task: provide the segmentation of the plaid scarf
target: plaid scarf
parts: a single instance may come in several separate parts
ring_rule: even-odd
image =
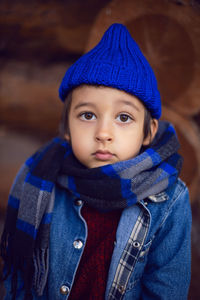
[[[92,206],[102,210],[110,210],[128,207],[149,196],[159,193],[175,182],[179,174],[183,160],[177,152],[179,146],[174,128],[168,122],[159,122],[159,130],[151,146],[145,149],[136,157],[130,160],[118,162],[112,165],[107,165],[97,168],[89,169],[79,163],[74,156],[70,145],[65,141],[57,137],[27,160],[17,176],[10,193],[8,204],[6,220],[1,242],[1,255],[5,262],[6,275],[12,273],[12,299],[16,298],[18,270],[21,270],[22,278],[24,282],[25,295],[24,299],[32,299],[31,291],[33,286],[38,295],[42,295],[47,280],[48,270],[49,237],[51,220],[54,203],[55,184],[58,184],[68,189],[74,196],[82,199]]]

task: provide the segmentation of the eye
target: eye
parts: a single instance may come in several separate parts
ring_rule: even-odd
[[[85,112],[80,114],[80,118],[83,120],[92,120],[96,119],[96,116],[91,112]]]
[[[124,114],[119,114],[117,118],[117,120],[123,123],[128,123],[132,121],[134,119],[131,117],[127,114],[122,113]]]

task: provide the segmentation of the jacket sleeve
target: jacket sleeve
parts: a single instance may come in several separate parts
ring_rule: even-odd
[[[170,213],[165,218],[162,225],[156,235],[153,241],[148,255],[148,259],[142,279],[142,292],[141,299],[148,300],[152,299],[166,300],[172,299],[181,300],[187,299],[190,281],[191,271],[191,211],[188,190],[185,185],[184,188],[178,196],[170,209]]]

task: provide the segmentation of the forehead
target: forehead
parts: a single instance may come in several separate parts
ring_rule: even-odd
[[[94,85],[81,85],[73,90],[72,93],[72,102],[75,106],[78,102],[84,102],[88,101],[92,103],[102,103],[103,101],[108,103],[109,104],[114,103],[118,104],[131,105],[135,107],[137,111],[144,111],[145,108],[143,104],[137,97],[127,93],[121,90],[110,87],[102,86],[103,85],[98,86]]]

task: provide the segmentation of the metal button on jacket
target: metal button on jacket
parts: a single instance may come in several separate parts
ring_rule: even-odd
[[[63,284],[60,288],[60,293],[63,295],[68,295],[70,290],[68,286],[64,285]]]
[[[75,240],[73,243],[74,248],[77,249],[81,249],[83,246],[83,242],[80,240]]]
[[[133,241],[133,245],[135,248],[139,248],[140,247],[140,243],[137,241]]]
[[[78,200],[75,200],[75,205],[77,206],[81,206],[83,203],[84,202],[80,199],[76,199]]]

